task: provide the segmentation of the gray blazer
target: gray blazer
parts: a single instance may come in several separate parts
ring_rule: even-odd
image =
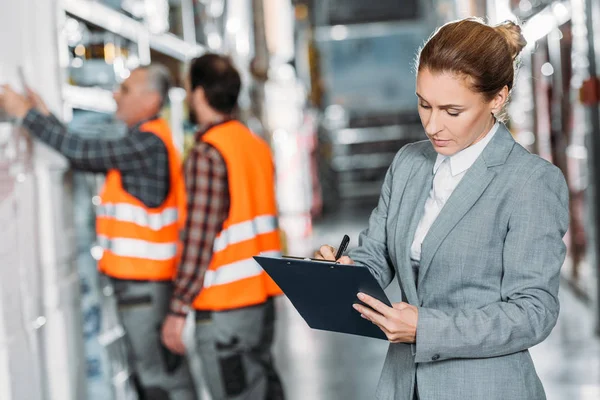
[[[348,254],[356,263],[367,267],[385,289],[397,274],[403,300],[419,308],[416,344],[390,344],[377,391],[377,400],[412,400],[416,380],[421,400],[532,400],[545,399],[544,391],[527,349],[546,339],[555,325],[559,310],[559,271],[565,258],[566,248],[562,239],[569,225],[568,191],[564,177],[558,168],[527,151],[515,141],[505,126],[501,125],[497,133],[459,183],[423,241],[419,274],[415,277],[408,253],[432,183],[436,153],[428,140],[408,145],[399,151],[387,173],[377,208],[371,214],[368,229],[361,233],[358,247]]]

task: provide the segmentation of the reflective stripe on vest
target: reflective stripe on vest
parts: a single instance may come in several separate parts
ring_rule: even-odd
[[[226,265],[221,266],[216,270],[208,270],[205,275],[204,282],[204,288],[208,288],[214,286],[221,285],[260,275],[264,272],[262,268],[253,258],[249,258]],[[261,252],[261,256],[272,257],[280,257],[281,253],[278,251]]]
[[[256,217],[252,220],[232,225],[220,232],[219,236],[215,239],[213,247],[214,252],[218,252],[227,248],[227,246],[235,244],[255,238],[258,235],[269,233],[277,230],[277,221],[275,217],[271,215],[263,215]]]
[[[155,207],[149,207],[126,190],[123,185],[121,172],[115,168],[108,171],[104,187],[100,195],[101,203],[96,209],[96,230],[99,243],[104,250],[98,262],[98,267],[104,274],[119,279],[153,281],[171,280],[176,274],[180,251],[179,236],[186,217],[186,196],[180,155],[174,144],[169,125],[165,120],[159,118],[141,124],[140,130],[154,135],[162,141],[166,149],[168,160],[168,192],[162,203]]]
[[[158,243],[135,239],[125,238],[115,238],[109,239],[108,237],[99,235],[97,238],[99,245],[105,250],[122,257],[127,257],[163,261],[172,259],[177,256],[177,243]]]
[[[116,204],[112,203],[98,205],[96,213],[98,217],[112,218],[118,221],[135,223],[136,225],[158,231],[177,222],[178,218],[178,211],[176,207],[167,208],[160,212],[154,213],[148,213],[146,209],[131,204],[121,203]]]
[[[281,246],[277,224],[277,208],[275,194],[275,171],[271,151],[267,143],[235,120],[210,128],[202,137],[203,141],[215,147],[224,159],[227,169],[227,182],[230,196],[229,213],[213,244],[213,255],[204,279],[204,286],[194,301],[193,307],[198,310],[222,311],[251,306],[262,303],[271,296],[280,295],[281,291],[252,257],[258,255],[279,255]]]

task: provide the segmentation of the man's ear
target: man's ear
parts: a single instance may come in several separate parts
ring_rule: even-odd
[[[194,104],[202,104],[206,103],[206,99],[204,89],[199,86],[193,90],[192,95],[193,100]]]

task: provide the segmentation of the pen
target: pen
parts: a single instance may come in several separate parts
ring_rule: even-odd
[[[344,236],[340,245],[338,249],[337,253],[335,257],[335,261],[336,261],[342,256],[346,249],[349,243],[350,239],[348,235],[344,235]]]

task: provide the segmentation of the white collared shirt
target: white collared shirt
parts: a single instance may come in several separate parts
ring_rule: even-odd
[[[438,154],[433,169],[434,177],[433,184],[425,204],[423,215],[417,227],[410,251],[410,256],[413,261],[420,261],[421,257],[421,246],[429,230],[441,211],[443,207],[452,193],[464,176],[466,172],[474,163],[494,136],[498,129],[500,123],[496,122],[489,132],[483,139],[471,146],[451,156],[447,156]]]

